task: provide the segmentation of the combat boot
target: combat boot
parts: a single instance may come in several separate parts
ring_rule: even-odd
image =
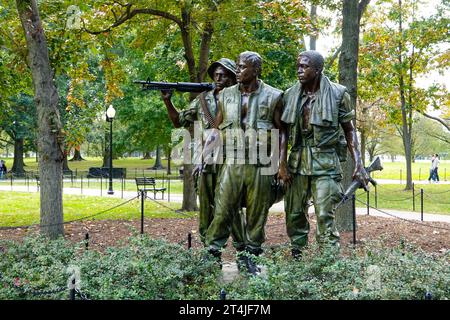
[[[300,260],[302,256],[302,250],[297,248],[293,248],[291,251],[291,254],[294,260]]]

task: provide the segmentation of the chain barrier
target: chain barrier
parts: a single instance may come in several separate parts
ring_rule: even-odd
[[[182,215],[189,218],[191,218],[193,217],[189,215],[178,211],[170,207],[163,204],[155,199],[152,198],[147,195],[144,196],[148,199],[149,199],[159,205],[160,205],[165,208],[177,214]],[[139,194],[137,197],[139,198]]]
[[[426,224],[403,218],[397,216],[384,211],[373,207],[369,205],[369,208],[373,209],[389,216],[411,223],[427,227],[441,229],[445,230],[450,231],[450,228],[446,228],[437,226],[433,226]],[[356,199],[356,201],[357,201],[366,206],[368,205],[364,202],[360,200]]]
[[[448,191],[434,193],[430,192],[427,192],[428,194],[433,195],[437,195],[446,193],[450,192],[450,190],[446,190]]]
[[[436,200],[434,199],[429,195],[427,193],[423,193],[423,195],[427,198],[431,200]],[[434,204],[440,204],[449,205],[450,203],[450,202],[437,202]]]
[[[39,290],[28,287],[18,284],[15,283],[11,284],[7,282],[4,278],[2,273],[0,271],[0,281],[12,288],[22,293],[23,294],[29,294],[29,293],[34,296],[49,295],[50,295],[62,292],[67,290],[67,287],[65,286],[52,289],[43,290],[43,289]]]
[[[44,227],[48,227],[53,226],[62,225],[87,219],[91,218],[115,209],[128,203],[138,198],[138,196],[135,197],[130,199],[117,205],[107,209],[101,211],[91,215],[72,220],[59,223],[43,225],[37,224],[19,226],[5,227],[0,227],[0,230],[8,230],[22,228],[30,228],[35,226]]]
[[[81,300],[86,300],[84,301],[92,300],[88,298],[86,294],[82,292],[78,289],[75,289],[75,294],[78,295]]]

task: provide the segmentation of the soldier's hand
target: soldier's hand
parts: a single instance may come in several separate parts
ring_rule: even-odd
[[[170,100],[172,96],[173,92],[173,90],[161,90],[161,95],[163,100]]]
[[[355,169],[352,176],[353,180],[358,180],[356,181],[360,182],[362,189],[363,187],[365,191],[368,191],[368,187],[369,179],[370,179],[369,175],[362,164],[363,163],[360,163],[355,166]]]
[[[292,182],[292,176],[289,174],[285,164],[282,162],[280,165],[278,172],[277,178],[285,188],[290,186]]]

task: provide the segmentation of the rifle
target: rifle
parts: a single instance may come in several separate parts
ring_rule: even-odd
[[[354,180],[342,196],[342,199],[338,204],[336,208],[340,207],[343,203],[345,203],[356,190],[360,187],[361,187],[361,183],[359,181],[355,180]],[[380,158],[377,156],[368,167],[364,168],[369,174],[373,171],[379,171],[383,170],[383,168],[381,164]],[[372,185],[376,186],[377,182],[369,176],[369,181]]]
[[[141,84],[143,90],[174,90],[182,92],[198,92],[209,91],[215,88],[215,85],[212,83],[208,83],[204,82],[200,83],[186,82],[178,82],[174,83],[166,82],[153,82],[148,79],[145,81],[132,81],[137,84]]]

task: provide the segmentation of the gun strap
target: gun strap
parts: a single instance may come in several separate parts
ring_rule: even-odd
[[[216,128],[215,120],[213,118],[207,106],[207,104],[205,98],[205,92],[202,92],[199,96],[201,106],[204,113],[207,121],[210,125],[212,128]]]

